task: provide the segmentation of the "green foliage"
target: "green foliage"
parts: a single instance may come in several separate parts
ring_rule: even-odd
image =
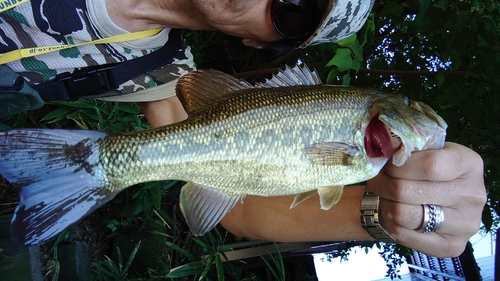
[[[271,51],[256,50],[243,46],[240,39],[213,32],[184,31],[184,35],[193,52],[198,68],[213,68],[254,81],[269,75],[285,64],[294,64],[299,60],[317,69],[326,83],[368,87],[405,95],[413,99],[424,101],[439,112],[449,125],[447,139],[467,146],[479,153],[484,161],[485,182],[488,193],[488,204],[483,211],[483,221],[487,230],[497,227],[500,210],[500,124],[500,80],[498,76],[500,72],[499,44],[500,40],[500,3],[496,0],[440,0],[398,1],[376,0],[372,14],[363,28],[356,34],[336,43],[323,44],[281,54]],[[121,194],[106,207],[90,217],[91,225],[99,230],[101,242],[90,241],[100,247],[118,234],[133,226],[150,233],[163,234],[168,241],[164,243],[172,257],[164,272],[149,271],[150,279],[185,278],[194,276],[207,280],[227,280],[229,272],[234,272],[232,278],[240,276],[237,269],[224,262],[223,235],[216,231],[199,238],[193,238],[176,228],[175,212],[165,207],[165,194],[177,188],[159,183],[149,183],[131,188]],[[76,128],[118,132],[144,129],[148,127],[136,104],[83,100],[74,102],[59,102],[49,103],[39,110],[20,114],[0,125],[0,131],[12,127]],[[129,278],[128,272],[137,249],[124,264],[120,254],[119,261],[113,261],[101,254],[93,264],[95,269],[116,280]],[[397,277],[401,254],[402,248],[384,246],[382,254],[388,264],[388,276]],[[279,254],[272,257],[274,265],[265,260],[274,276],[281,279],[282,267]],[[74,231],[67,231],[58,238],[53,251],[57,251],[57,245],[75,238]],[[339,256],[347,260],[348,249],[328,255],[327,260]],[[55,260],[45,268],[53,276],[57,276],[57,264]],[[97,240],[95,232],[90,236]]]
[[[57,258],[57,249],[53,249],[53,257],[46,262],[42,269],[44,273],[44,280],[48,280],[57,281],[59,277],[61,268],[60,269],[60,264]]]
[[[203,255],[202,259],[197,258],[191,253],[174,244],[170,243],[169,244],[173,249],[179,252],[190,260],[192,262],[173,268],[166,276],[166,278],[178,278],[196,275],[198,280],[211,280],[216,279],[220,281],[225,280],[226,272],[233,272],[234,275],[238,274],[238,270],[230,263],[223,263],[223,259],[228,260],[223,252],[228,250],[223,248],[225,240],[217,228],[201,237],[192,238],[195,243],[201,248]]]
[[[341,249],[338,250],[333,252],[325,253],[326,257],[326,261],[331,262],[335,259],[340,257],[340,261],[348,261],[349,254],[350,254],[353,248],[357,246],[357,244],[353,244],[355,243],[348,245],[348,247]],[[321,258],[322,262],[324,259],[325,258]]]
[[[489,208],[484,212],[483,221],[488,227],[492,225],[491,211],[500,212],[498,186],[500,175],[498,164],[500,146],[500,99],[497,93],[500,87],[499,72],[499,35],[500,5],[498,1],[427,1],[378,1],[374,6],[376,31],[374,41],[366,45],[363,51],[367,56],[365,69],[361,68],[359,78],[350,84],[367,85],[406,95],[414,99],[423,100],[437,110],[449,125],[447,139],[470,147],[482,156],[485,166],[485,181],[489,197]]]
[[[377,243],[376,247],[383,250],[379,253],[386,263],[387,269],[386,276],[391,278],[391,280],[398,278],[401,279],[401,275],[399,274],[401,265],[403,265],[405,261],[404,256],[408,256],[412,254],[412,250],[409,249],[400,245],[396,244]]]
[[[362,46],[357,39],[357,35],[354,34],[349,37],[335,43],[329,44],[332,49],[330,49],[336,53],[330,61],[326,63],[325,67],[330,68],[326,81],[327,84],[335,84],[337,76],[342,74],[342,85],[346,86],[350,85],[350,72],[352,71],[356,72],[360,69],[361,63],[363,60]]]
[[[138,106],[133,103],[106,102],[92,99],[69,102],[49,102],[39,110],[18,114],[3,124],[4,129],[11,127],[18,128],[29,127],[52,128],[81,129],[86,129],[113,132],[120,132],[145,129],[149,127],[142,115]]]
[[[139,280],[137,279],[131,279],[127,277],[129,269],[139,249],[141,242],[139,241],[130,255],[128,259],[124,265],[123,263],[124,261],[121,252],[119,248],[117,248],[118,256],[118,265],[113,260],[106,256],[105,255],[104,259],[93,263],[97,270],[96,280],[111,280],[118,281]]]
[[[271,272],[272,275],[274,280],[279,281],[286,281],[285,268],[282,256],[276,243],[274,243],[275,246],[277,250],[277,254],[272,254],[268,255],[270,256],[272,260],[274,265],[272,265],[267,261],[265,257],[262,257],[262,258],[264,262]]]

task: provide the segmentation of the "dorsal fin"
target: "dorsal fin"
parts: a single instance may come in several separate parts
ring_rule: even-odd
[[[176,93],[188,114],[206,105],[216,101],[225,96],[239,90],[251,88],[253,87],[251,84],[244,80],[237,79],[230,75],[217,70],[210,69],[212,70],[199,70],[187,73],[180,78],[176,86]]]
[[[281,70],[275,75],[270,79],[266,79],[265,83],[258,83],[254,86],[257,88],[283,87],[293,86],[312,85],[321,85],[322,83],[320,78],[316,71],[311,71],[306,64],[296,65],[291,69],[287,64],[285,70]]]
[[[265,83],[258,83],[254,86],[244,80],[235,78],[233,76],[217,70],[199,70],[188,73],[180,78],[176,86],[176,92],[184,107],[188,114],[206,105],[216,101],[236,91],[245,89],[256,88],[284,87],[310,85],[321,85],[322,83],[316,71],[312,71],[304,64],[302,65],[296,65],[292,68],[286,66],[285,70],[281,70],[270,79],[266,79]]]

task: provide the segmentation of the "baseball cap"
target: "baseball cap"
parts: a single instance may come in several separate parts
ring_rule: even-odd
[[[360,30],[366,21],[369,14],[374,4],[374,0],[328,0],[328,4],[322,19],[318,27],[310,37],[299,46],[300,49],[309,46],[327,42],[333,42],[341,40],[355,33]]]

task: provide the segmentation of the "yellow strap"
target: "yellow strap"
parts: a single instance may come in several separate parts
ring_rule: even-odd
[[[120,42],[127,41],[131,41],[148,37],[153,36],[157,34],[163,29],[160,28],[137,32],[123,34],[96,40],[73,45],[62,44],[64,45],[45,46],[37,47],[14,50],[4,54],[0,55],[0,65],[17,60],[24,58],[32,57],[38,55],[44,54],[56,51],[80,46],[92,44],[100,44]]]
[[[0,1],[0,13],[8,10],[26,2],[28,2],[29,1],[19,0],[2,0],[4,1]]]

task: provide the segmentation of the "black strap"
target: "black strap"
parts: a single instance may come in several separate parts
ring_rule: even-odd
[[[77,100],[82,97],[102,96],[103,93],[110,90],[117,89],[119,85],[149,71],[153,70],[165,65],[166,61],[178,52],[182,45],[181,34],[180,29],[172,29],[169,34],[169,40],[163,47],[147,55],[120,63],[88,67],[76,70],[72,73],[67,72],[58,75],[51,81],[39,84],[34,86],[44,101],[69,100]]]

